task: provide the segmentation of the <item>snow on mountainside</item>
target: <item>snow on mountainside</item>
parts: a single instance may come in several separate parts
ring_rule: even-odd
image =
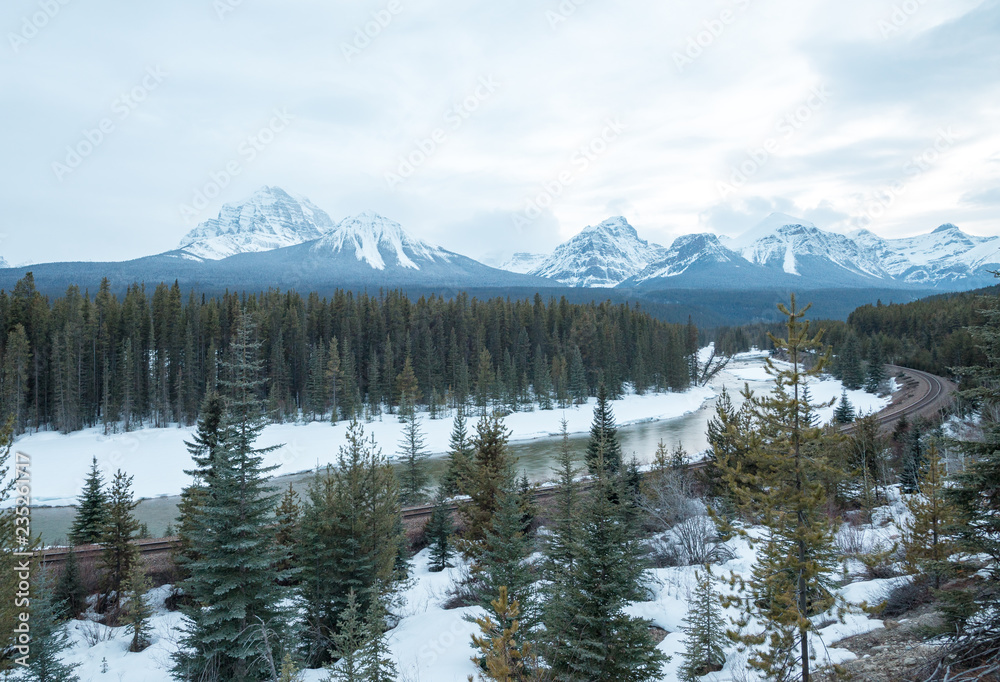
[[[574,287],[612,287],[637,274],[651,263],[662,258],[665,250],[662,246],[651,244],[639,237],[636,231],[623,216],[608,219],[596,226],[588,226],[580,233],[557,247],[553,253],[532,270],[529,274],[550,278]]]
[[[360,261],[377,270],[384,270],[387,265],[419,270],[421,261],[450,261],[452,253],[412,237],[403,230],[400,224],[369,210],[355,216],[346,218],[313,244],[310,250],[317,254],[334,254],[349,251]]]
[[[813,264],[818,261],[841,268],[851,274],[882,279],[892,278],[873,254],[842,234],[821,230],[811,223],[777,213],[771,215],[750,231],[731,241],[745,259],[751,263],[774,269],[780,269],[790,275],[802,276],[804,269],[801,265],[806,262]]]
[[[280,188],[264,186],[243,202],[224,204],[217,218],[205,221],[189,232],[180,242],[179,255],[194,260],[217,260],[241,253],[260,252],[293,245],[319,238],[335,226],[328,214],[304,197],[294,197]]]
[[[884,239],[866,230],[860,230],[849,235],[855,242],[878,258],[887,272],[896,280],[916,284],[936,284],[940,282],[952,282],[984,275],[987,267],[1000,263],[1000,237],[983,237],[966,234],[953,224],[945,223],[928,234],[898,239]]]
[[[725,247],[716,235],[706,233],[679,236],[665,252],[662,258],[651,264],[635,276],[635,281],[640,282],[652,279],[677,276],[700,264],[716,264],[736,261],[742,258],[739,254]]]
[[[503,270],[521,274],[527,274],[539,266],[548,256],[545,254],[539,254],[523,252],[519,252],[513,254],[507,261],[497,267]]]

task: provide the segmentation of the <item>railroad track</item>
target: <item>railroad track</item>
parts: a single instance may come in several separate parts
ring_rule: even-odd
[[[878,422],[884,429],[904,416],[925,416],[938,411],[950,401],[950,393],[954,388],[954,383],[923,371],[889,365],[890,374],[907,376],[907,383],[902,390],[920,392],[911,399],[904,397],[903,404],[895,407],[891,405],[878,414]],[[143,557],[149,562],[168,554],[178,545],[179,537],[172,537],[134,541]],[[412,528],[420,527],[422,521],[429,518],[435,505],[422,505],[402,509],[403,523]],[[59,547],[35,552],[43,565],[61,565],[71,548]],[[99,559],[102,549],[100,545],[83,545],[75,548],[77,558],[83,561],[95,561]],[[547,500],[559,493],[559,487],[549,486],[537,489],[533,496],[536,502]],[[705,462],[696,462],[688,465],[692,470],[704,467]],[[854,429],[850,424],[840,429],[846,434]],[[448,505],[451,512],[458,510],[459,503]],[[585,480],[582,485],[585,489],[589,485]]]

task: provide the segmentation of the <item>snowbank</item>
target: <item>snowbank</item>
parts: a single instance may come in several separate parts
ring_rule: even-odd
[[[35,503],[53,505],[75,504],[94,455],[106,479],[119,468],[134,476],[133,488],[137,498],[176,495],[191,479],[183,472],[193,464],[184,443],[192,438],[194,427],[152,428],[105,436],[99,427],[67,434],[44,432],[21,436],[15,443],[16,450],[30,455],[32,463],[32,484]],[[266,456],[266,464],[278,466],[273,475],[302,472],[336,461],[338,449],[346,440],[347,423],[312,422],[267,425],[258,442],[258,447],[281,446]],[[716,394],[711,387],[697,387],[681,393],[629,394],[612,403],[619,425],[675,418],[695,411]],[[512,432],[512,442],[558,435],[561,417],[566,417],[570,433],[583,433],[590,429],[596,397],[584,404],[566,409],[513,413],[504,420]],[[383,414],[378,420],[364,424],[366,434],[373,435],[387,456],[394,457],[404,428],[396,415]],[[425,414],[420,419],[428,451],[434,454],[447,452],[452,423],[451,417],[432,420]]]

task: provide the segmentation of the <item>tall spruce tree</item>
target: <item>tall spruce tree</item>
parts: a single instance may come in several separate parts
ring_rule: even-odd
[[[774,379],[774,392],[752,401],[761,438],[748,456],[754,461],[754,473],[730,467],[723,472],[743,510],[768,530],[758,560],[739,600],[743,615],[738,625],[746,626],[753,617],[761,628],[744,633],[736,638],[741,644],[757,646],[750,655],[749,664],[766,675],[782,680],[799,668],[802,682],[809,682],[811,655],[808,636],[814,626],[810,618],[832,606],[831,577],[836,563],[832,547],[832,527],[825,509],[825,489],[823,481],[831,464],[826,459],[832,448],[828,437],[815,424],[814,408],[804,390],[807,379],[821,373],[828,358],[820,355],[808,370],[804,364],[809,353],[821,348],[822,332],[811,337],[808,322],[801,321],[809,306],[799,311],[793,294],[789,306],[778,305],[786,320],[786,338],[770,335],[772,342],[787,358],[789,365],[780,367],[768,358],[766,369]]]
[[[597,460],[601,460],[608,473],[614,474],[622,468],[622,456],[621,447],[617,437],[617,427],[605,384],[602,382],[598,389],[597,398],[587,451],[587,466],[593,476],[597,474]]]
[[[902,457],[902,467],[900,478],[902,492],[912,494],[919,491],[919,483],[925,463],[925,447],[923,443],[924,433],[924,421],[918,418],[912,425],[906,434],[903,446]]]
[[[558,601],[558,614],[549,609],[547,622],[557,623],[557,628],[545,631],[545,658],[555,679],[570,681],[615,680],[634,682],[659,679],[664,658],[650,636],[648,622],[625,614],[624,607],[641,592],[642,569],[641,548],[624,505],[613,500],[624,498],[624,487],[619,477],[611,477],[600,460],[589,503],[583,510],[579,554],[571,578],[553,587]]]
[[[912,571],[921,573],[928,578],[935,589],[940,588],[941,582],[952,570],[948,558],[959,549],[951,534],[956,530],[958,518],[950,499],[946,497],[947,486],[944,467],[936,444],[932,443],[928,449],[927,464],[919,484],[920,492],[906,499],[906,504],[913,519],[903,531],[903,544],[906,562]]]
[[[883,347],[878,338],[873,338],[870,344],[866,374],[865,384],[864,389],[870,393],[878,393],[883,389],[888,378],[885,365],[885,357]]]
[[[460,406],[453,421],[453,425],[450,437],[449,449],[447,455],[447,468],[441,482],[441,488],[445,495],[452,496],[459,494],[460,484],[469,474],[474,452],[473,445],[468,433],[464,407]]]
[[[955,476],[955,484],[947,493],[950,502],[956,504],[958,519],[955,530],[962,549],[969,554],[985,558],[985,562],[964,567],[970,571],[983,571],[988,578],[977,585],[961,590],[953,590],[956,605],[954,618],[964,627],[952,650],[966,657],[968,667],[972,667],[982,660],[982,651],[995,651],[1000,643],[1000,613],[995,606],[1000,600],[1000,480],[1000,359],[1000,298],[991,296],[982,298],[982,324],[968,329],[984,358],[981,364],[971,366],[961,372],[969,387],[958,394],[968,404],[977,408],[981,417],[982,437],[959,443],[969,463],[965,471]]]
[[[323,474],[317,473],[309,489],[299,529],[298,554],[300,593],[305,609],[305,657],[310,666],[327,662],[352,590],[362,612],[368,612],[372,600],[381,596],[380,590],[390,590],[397,570],[397,560],[403,537],[398,488],[395,474],[373,439],[366,438],[363,427],[355,421],[348,427],[346,444],[340,447],[336,470],[330,468]]]
[[[718,604],[718,596],[713,587],[713,577],[707,565],[704,573],[696,573],[697,585],[689,605],[689,610],[682,628],[686,636],[686,643],[683,655],[684,661],[677,675],[684,682],[695,682],[703,676],[721,669],[726,659],[724,648],[726,641],[724,620]]]
[[[103,548],[101,560],[103,575],[106,611],[110,613],[111,622],[117,621],[123,594],[123,587],[135,564],[140,560],[138,547],[134,543],[141,525],[132,513],[138,503],[133,500],[132,478],[119,469],[112,479],[108,493],[107,516],[101,541]]]
[[[499,415],[483,416],[476,425],[476,435],[473,440],[474,456],[468,478],[462,482],[461,492],[471,498],[459,507],[459,514],[463,521],[462,550],[466,556],[474,557],[492,525],[493,517],[499,510],[504,483],[513,466],[507,445],[510,433]]]
[[[433,572],[443,571],[447,566],[448,559],[454,552],[452,537],[455,529],[453,524],[451,510],[446,502],[446,496],[439,490],[432,513],[425,530],[425,534],[430,546],[430,561],[429,570]]]
[[[404,409],[405,402],[401,402],[400,414],[405,423],[398,451],[401,461],[400,484],[400,501],[405,506],[410,506],[421,503],[426,497],[425,490],[429,482],[429,475],[426,462],[428,455],[424,445],[424,439],[415,408],[409,407]]]
[[[523,633],[531,632],[538,623],[538,602],[533,585],[535,580],[527,560],[531,552],[530,538],[524,533],[518,494],[512,472],[508,472],[500,490],[497,511],[476,554],[472,569],[472,580],[479,605],[488,612],[492,601],[498,597],[501,585],[506,587],[510,597],[520,604],[521,629]]]
[[[199,523],[199,516],[207,497],[207,485],[213,481],[214,461],[223,455],[225,434],[224,413],[225,407],[223,398],[211,387],[203,400],[192,441],[184,441],[195,465],[194,469],[184,471],[193,479],[191,484],[182,490],[178,507],[178,544],[175,555],[182,579],[188,577],[188,564],[197,558],[199,553],[194,539]]]
[[[151,584],[144,565],[141,560],[134,563],[126,580],[123,585],[125,599],[123,619],[128,631],[132,636],[129,647],[130,652],[140,652],[150,645],[150,641],[152,609],[145,600],[145,595],[149,591]]]
[[[834,420],[840,424],[848,424],[855,420],[855,411],[853,406],[849,400],[845,389],[842,393],[840,400],[834,412]]]
[[[76,545],[89,544],[100,542],[107,518],[107,496],[104,490],[104,481],[94,455],[91,467],[84,484],[84,488],[78,500],[77,510],[69,536],[70,541]]]
[[[331,658],[336,659],[336,663],[327,664],[328,675],[327,682],[364,682],[363,674],[360,656],[365,640],[366,629],[363,615],[360,611],[354,591],[350,590],[348,594],[339,629],[332,637],[333,648],[331,652]]]
[[[66,556],[55,590],[55,600],[64,606],[64,610],[59,616],[67,618],[76,618],[85,608],[86,591],[82,581],[76,551],[71,549]]]
[[[197,517],[191,538],[199,553],[188,565],[190,576],[181,584],[191,603],[182,609],[190,621],[175,657],[174,676],[182,680],[263,680],[270,672],[266,661],[280,660],[280,638],[284,616],[280,604],[286,592],[278,583],[284,577],[277,568],[284,557],[276,542],[272,516],[276,496],[266,484],[266,475],[275,468],[263,465],[263,456],[273,448],[254,448],[254,444],[264,426],[263,407],[260,402],[262,367],[259,358],[260,342],[255,339],[255,326],[248,311],[240,312],[224,366],[225,406],[221,442],[211,454],[211,471],[205,482],[205,498]],[[266,632],[276,632],[278,642],[263,638]]]

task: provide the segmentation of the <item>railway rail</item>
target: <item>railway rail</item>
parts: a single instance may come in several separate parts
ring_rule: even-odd
[[[938,412],[950,402],[954,384],[946,379],[919,370],[889,365],[890,375],[903,377],[904,384],[900,404],[894,403],[878,413],[878,422],[886,429],[902,417],[929,416]],[[177,536],[163,538],[138,540],[134,541],[147,563],[156,564],[168,559],[171,552],[180,542]],[[411,529],[423,526],[422,521],[429,518],[433,510],[433,505],[422,505],[402,509],[402,518],[405,525]],[[61,565],[71,549],[64,546],[36,551],[42,565]],[[97,561],[102,551],[101,545],[84,545],[74,548],[79,561]],[[553,486],[538,488],[534,495],[535,501],[543,501],[556,495],[560,488]],[[705,466],[704,462],[696,462],[689,465],[692,470]],[[841,429],[847,434],[853,429],[850,424]],[[449,506],[451,511],[457,510],[458,502]]]

